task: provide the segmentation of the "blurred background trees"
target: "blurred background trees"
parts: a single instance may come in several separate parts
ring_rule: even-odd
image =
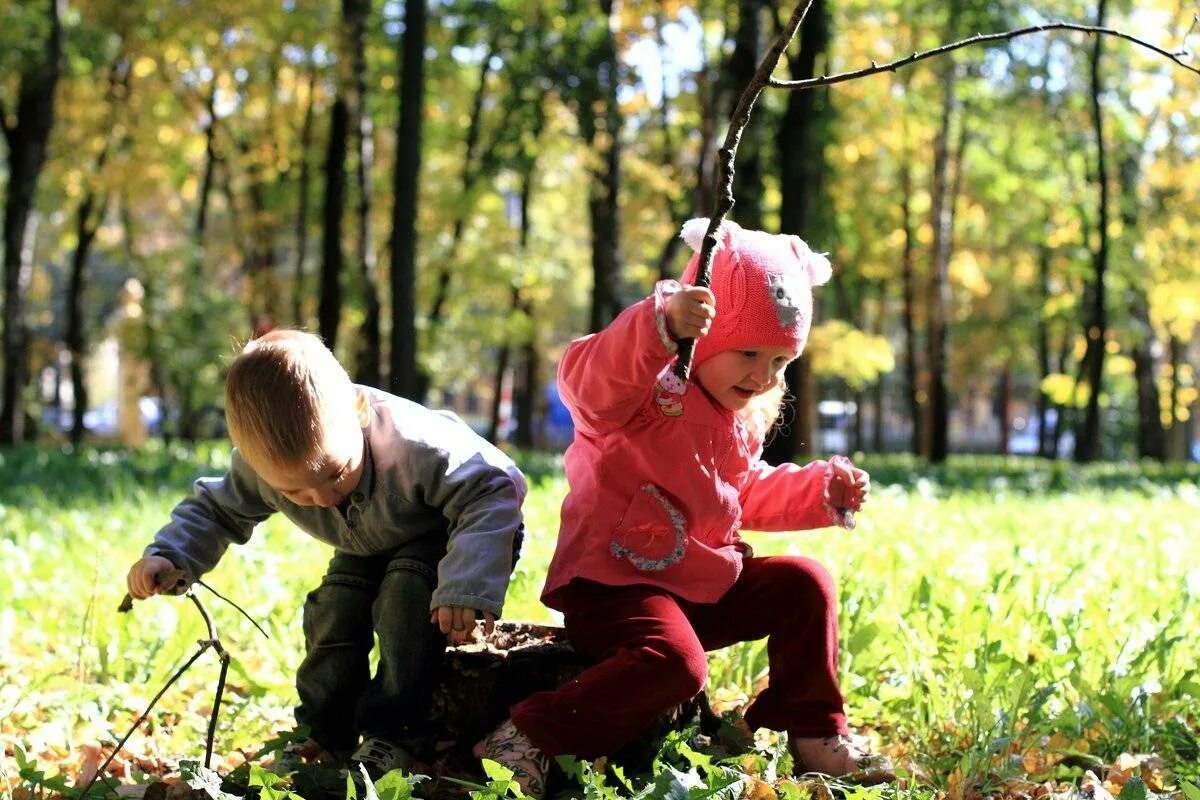
[[[408,0],[145,2],[138,0],[0,0],[0,177],[4,246],[1,442],[105,435],[118,391],[113,351],[133,353],[149,365],[144,414],[164,437],[219,434],[222,364],[242,340],[278,324],[321,332],[356,378],[459,413],[486,434],[524,446],[560,446],[567,433],[553,387],[554,362],[565,341],[598,328],[687,261],[677,227],[711,208],[713,156],[734,102],[792,6],[780,0],[623,0]],[[894,72],[807,92],[766,91],[738,150],[735,221],[801,235],[836,264],[808,351],[787,373],[794,400],[769,456],[776,461],[836,450],[909,450],[938,461],[951,451],[1031,452],[1045,456],[1187,458],[1197,438],[1196,364],[1200,358],[1199,77],[1126,42],[1051,33],[965,50]],[[959,37],[1056,19],[1113,26],[1174,51],[1186,41],[1196,10],[1180,0],[1017,3],[818,0],[775,75],[795,80],[885,61]],[[142,283],[141,336],[117,336],[112,321],[128,278]]]

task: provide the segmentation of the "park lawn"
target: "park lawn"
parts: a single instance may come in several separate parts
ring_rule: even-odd
[[[908,788],[887,793],[957,797],[1078,795],[1090,769],[1114,793],[1135,790],[1200,800],[1200,615],[1193,609],[1200,587],[1200,470],[1112,465],[1079,468],[1031,461],[959,458],[936,470],[893,456],[866,460],[876,486],[856,530],[747,535],[758,553],[802,553],[822,560],[841,586],[844,688],[852,722],[909,771]],[[16,450],[0,454],[0,739],[0,798],[25,797],[44,788],[35,771],[74,777],[101,743],[114,744],[195,649],[205,632],[200,616],[187,600],[158,598],[118,615],[126,570],[195,475],[217,472],[229,457],[222,445],[146,452]],[[328,551],[275,518],[246,547],[234,548],[205,582],[239,604],[271,634],[267,640],[232,607],[202,592],[233,662],[216,738],[217,769],[231,770],[291,723],[292,670],[300,659],[300,603],[322,572]],[[162,699],[111,770],[126,781],[175,769],[179,758],[201,758],[218,669],[211,652],[194,664]],[[536,598],[553,543],[564,483],[554,458],[525,459],[532,483],[527,508],[529,535],[505,612],[512,619],[554,622]],[[764,677],[765,653],[760,643],[713,654],[709,695],[720,710],[735,711]],[[772,738],[759,732],[759,756],[738,763],[771,779]],[[783,796],[812,795],[812,789],[775,782]]]

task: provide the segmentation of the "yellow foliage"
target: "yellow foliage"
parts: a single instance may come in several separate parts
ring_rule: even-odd
[[[813,328],[805,352],[811,357],[814,374],[838,377],[846,381],[852,389],[861,390],[878,379],[879,375],[892,371],[895,366],[895,358],[889,343],[884,337],[866,333],[841,320],[832,320]]]
[[[988,294],[991,290],[991,286],[980,268],[978,260],[973,252],[969,250],[958,250],[953,256],[949,267],[951,280],[960,285],[975,295],[982,296]]]
[[[1134,363],[1132,359],[1126,356],[1120,355],[1109,355],[1105,360],[1105,372],[1110,375],[1118,376],[1125,375],[1132,375],[1134,371]]]
[[[927,245],[931,244],[933,239],[933,228],[927,221],[918,227],[916,233],[916,239],[920,244]]]
[[[1072,398],[1075,391],[1075,382],[1071,376],[1060,373],[1055,373],[1046,376],[1041,383],[1041,391],[1049,397],[1052,402],[1058,405],[1073,405]]]
[[[1077,336],[1073,348],[1073,358],[1077,361],[1081,360],[1083,357],[1087,347],[1087,341],[1085,337],[1081,336]]]
[[[188,202],[192,202],[196,199],[198,192],[198,180],[194,174],[186,177],[183,182],[180,188],[180,195],[182,199]]]
[[[153,74],[157,69],[157,63],[154,59],[147,56],[142,56],[137,58],[133,65],[132,70],[133,75],[138,78],[146,78]]]
[[[1081,235],[1078,218],[1070,218],[1055,226],[1049,233],[1046,238],[1046,245],[1052,249],[1061,247],[1067,244],[1078,242]]]

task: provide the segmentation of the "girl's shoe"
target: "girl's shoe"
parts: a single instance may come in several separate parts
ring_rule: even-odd
[[[884,755],[871,753],[864,736],[837,735],[828,737],[789,737],[789,748],[794,760],[794,773],[798,775],[805,773],[819,773],[835,777],[843,777],[862,783],[878,783],[895,780],[894,768],[890,760]]]
[[[473,752],[476,757],[490,759],[513,771],[513,778],[520,786],[525,795],[536,799],[544,796],[547,774],[550,768],[550,760],[509,718],[494,731],[474,746]]]

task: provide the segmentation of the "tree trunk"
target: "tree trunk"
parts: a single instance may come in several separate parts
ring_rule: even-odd
[[[126,198],[120,198],[120,212],[126,257],[131,267],[137,267],[134,271],[141,274],[144,291],[143,301],[146,354],[149,361],[149,375],[151,384],[160,401],[160,434],[165,445],[170,445],[172,437],[170,425],[167,424],[167,382],[164,374],[163,357],[158,340],[156,320],[158,305],[158,282],[144,269],[141,258],[135,248],[135,231],[131,212]]]
[[[901,263],[903,302],[903,324],[905,347],[905,389],[911,425],[911,439],[910,450],[915,455],[927,455],[925,431],[925,411],[923,405],[918,360],[921,347],[917,340],[916,317],[915,232],[913,228],[911,207],[913,191],[911,167],[911,160],[906,154],[901,169],[902,199],[901,208],[904,236]]]
[[[1010,432],[1012,425],[1012,409],[1013,387],[1011,363],[1006,363],[999,377],[998,384],[997,420],[999,431],[998,436],[997,451],[999,455],[1010,455]]]
[[[66,344],[71,355],[70,369],[74,401],[70,440],[75,446],[82,442],[85,432],[83,417],[88,405],[88,398],[84,371],[83,367],[87,352],[84,311],[84,288],[86,284],[86,265],[100,220],[95,217],[97,209],[102,216],[106,201],[97,197],[94,188],[89,185],[77,210],[75,228],[77,240],[72,256],[67,296],[67,316],[65,336]],[[92,175],[99,174],[107,160],[108,146],[106,142],[93,168]]]
[[[1038,374],[1038,384],[1035,416],[1037,421],[1038,436],[1037,453],[1039,457],[1048,457],[1050,453],[1050,440],[1048,425],[1049,398],[1043,387],[1050,373],[1049,330],[1045,311],[1050,295],[1050,277],[1051,249],[1043,244],[1038,251],[1038,310],[1036,322],[1036,331]]]
[[[751,115],[739,142],[732,194],[736,201],[736,211],[733,215],[744,228],[761,229],[764,225],[764,180],[763,151],[767,134],[765,104],[760,104],[759,113]],[[734,38],[734,48],[726,67],[724,114],[726,118],[731,116],[745,88],[752,80],[757,70],[762,52],[764,0],[738,0],[738,28]],[[814,25],[817,9],[813,8],[800,34],[803,39]],[[794,95],[806,96],[810,92],[789,92],[789,108]],[[817,53],[803,53],[804,45],[802,41],[802,59],[816,58]],[[819,0],[814,5],[823,5],[823,1]]]
[[[885,373],[880,373],[873,386],[871,392],[873,410],[872,423],[871,451],[875,453],[883,453],[885,448],[884,423],[885,399]],[[873,332],[880,337],[886,338],[887,289],[880,285],[879,290],[879,300],[877,312],[874,316]]]
[[[292,323],[297,327],[304,327],[306,323],[305,298],[306,290],[305,269],[308,247],[309,223],[309,200],[311,177],[311,167],[310,154],[312,143],[314,123],[314,92],[316,80],[316,67],[312,66],[308,76],[308,97],[301,131],[299,184],[297,190],[299,195],[295,231],[296,247],[292,293]]]
[[[1050,442],[1049,457],[1057,460],[1060,448],[1062,435],[1066,428],[1066,415],[1067,409],[1066,405],[1056,403],[1053,407],[1055,414],[1055,421],[1052,431]],[[1060,343],[1057,361],[1057,373],[1066,375],[1071,346],[1071,337],[1065,325]]]
[[[195,285],[200,285],[204,278],[205,257],[204,259],[205,234],[207,227],[209,202],[215,178],[215,169],[219,160],[215,146],[216,123],[215,108],[215,97],[218,77],[214,75],[206,102],[207,115],[204,129],[205,145],[205,162],[198,197],[198,204],[193,228],[192,265],[191,277]]]
[[[1084,356],[1085,380],[1088,387],[1088,396],[1083,420],[1076,434],[1075,460],[1081,463],[1091,462],[1102,457],[1102,426],[1100,406],[1100,396],[1103,390],[1103,381],[1107,327],[1106,277],[1109,257],[1108,227],[1109,223],[1109,191],[1101,99],[1104,90],[1101,71],[1103,37],[1095,37],[1089,61],[1091,80],[1091,115],[1097,150],[1096,173],[1096,187],[1098,195],[1097,247],[1093,254],[1093,275],[1086,295],[1089,301],[1085,326],[1087,344]],[[1096,26],[1105,25],[1107,0],[1098,0]]]
[[[506,340],[501,344],[497,356],[493,382],[493,394],[489,417],[488,440],[497,445],[501,440],[501,430],[504,395],[504,387],[509,368],[509,364],[511,353],[511,343]],[[512,290],[511,308],[514,313],[520,304],[520,291],[515,285]],[[510,410],[511,408],[511,394],[510,396]]]
[[[409,0],[405,5],[404,31],[400,45],[400,108],[396,139],[397,143],[393,185],[392,231],[390,240],[392,316],[389,381],[394,393],[419,402],[423,399],[424,387],[420,385],[416,355],[416,260],[417,238],[416,224],[421,156],[421,135],[425,85],[424,70],[424,55],[427,32],[427,0]]]
[[[343,214],[347,194],[346,161],[348,146],[350,115],[343,88],[339,87],[339,94],[331,110],[330,131],[325,164],[325,187],[322,220],[323,231],[322,258],[318,304],[318,333],[332,351],[335,347],[340,322],[342,299],[341,276],[343,264],[342,236]]]
[[[251,287],[250,303],[252,330],[264,332],[277,325],[280,319],[280,306],[281,296],[276,269],[275,240],[277,231],[267,197],[270,187],[264,182],[261,169],[256,166],[248,171],[248,195],[251,207],[249,218],[250,228],[245,257],[246,275]]]
[[[948,272],[952,248],[954,212],[954,199],[950,174],[952,157],[950,135],[958,109],[956,90],[958,69],[953,56],[948,56],[942,74],[942,111],[941,124],[934,143],[934,156],[931,205],[931,223],[933,234],[928,302],[928,453],[931,463],[942,463],[949,453],[949,401],[946,372],[947,366],[948,334],[951,297]],[[947,30],[952,38],[957,29],[959,1],[951,0]]]
[[[25,409],[22,395],[26,381],[28,332],[25,317],[25,296],[32,278],[35,223],[33,218],[38,180],[47,155],[47,147],[55,115],[54,100],[61,69],[63,34],[61,22],[62,0],[45,0],[49,23],[42,58],[22,65],[13,125],[8,124],[10,109],[0,107],[0,125],[8,145],[8,171],[3,218],[3,266],[4,270],[3,329],[0,342],[3,358],[3,373],[0,382],[0,444],[20,444],[24,439]]]
[[[620,68],[612,26],[613,0],[600,0],[602,18],[598,23],[602,32],[588,61],[595,69],[581,84],[576,100],[581,135],[594,155],[597,166],[589,169],[588,208],[590,227],[592,275],[592,299],[589,317],[589,330],[594,333],[605,327],[620,312],[619,283],[622,272],[620,241],[621,231],[618,198],[620,183],[620,167],[622,118],[618,103],[619,75]]]
[[[1132,357],[1134,364],[1134,374],[1137,390],[1137,445],[1139,457],[1165,461],[1167,457],[1166,436],[1161,417],[1161,399],[1157,381],[1160,363],[1156,350],[1158,345],[1150,318],[1149,304],[1144,290],[1136,286],[1130,288],[1133,335]]]
[[[827,89],[788,93],[786,109],[775,140],[780,162],[780,229],[782,233],[798,235],[818,251],[829,245],[827,220],[820,218],[827,167],[823,153],[828,139],[831,114]],[[813,421],[816,401],[809,357],[803,356],[790,364],[785,372],[785,379],[792,398],[782,412],[782,418],[794,417],[794,424],[778,427],[764,449],[763,459],[772,464],[789,463],[801,455],[812,456],[816,446]],[[790,75],[795,81],[816,76],[818,61],[825,58],[831,35],[831,21],[825,0],[814,0],[805,23],[801,29],[798,53],[787,52]],[[740,176],[743,167],[739,158],[737,169]],[[735,195],[740,203],[744,195]]]
[[[514,387],[515,427],[513,434],[514,444],[522,448],[532,448],[535,442],[534,417],[540,394],[540,370],[541,360],[538,350],[538,339],[533,304],[521,297],[518,291],[517,296],[519,307],[529,321],[527,336],[521,348],[521,378]],[[531,154],[524,166],[521,179],[519,248],[522,254],[527,251],[531,229],[531,218],[530,213],[536,163],[537,142],[543,129],[544,119],[543,107],[538,104],[533,133],[535,146],[529,150]]]
[[[372,232],[372,191],[371,178],[374,162],[373,122],[368,109],[366,52],[368,19],[371,12],[371,0],[344,0],[344,14],[351,42],[352,98],[350,113],[353,120],[357,153],[356,164],[356,178],[358,193],[357,214],[356,259],[360,273],[364,316],[358,337],[359,345],[355,361],[355,377],[359,383],[375,387],[381,384],[382,348],[382,315],[377,276],[377,262]]]
[[[714,144],[721,105],[720,101],[721,83],[719,75],[714,76],[714,71],[707,60],[708,48],[701,26],[701,65],[696,75],[696,95],[700,113],[699,130],[700,138],[696,171],[696,181],[692,193],[694,214],[699,217],[710,216],[715,200],[715,154]],[[706,19],[708,3],[704,0],[699,0],[696,4],[698,18]]]
[[[1183,405],[1181,394],[1183,388],[1180,373],[1182,362],[1182,341],[1172,333],[1169,340],[1168,353],[1170,364],[1170,421],[1168,431],[1168,458],[1172,460],[1187,460],[1189,443],[1184,436],[1186,428],[1181,416]]]

